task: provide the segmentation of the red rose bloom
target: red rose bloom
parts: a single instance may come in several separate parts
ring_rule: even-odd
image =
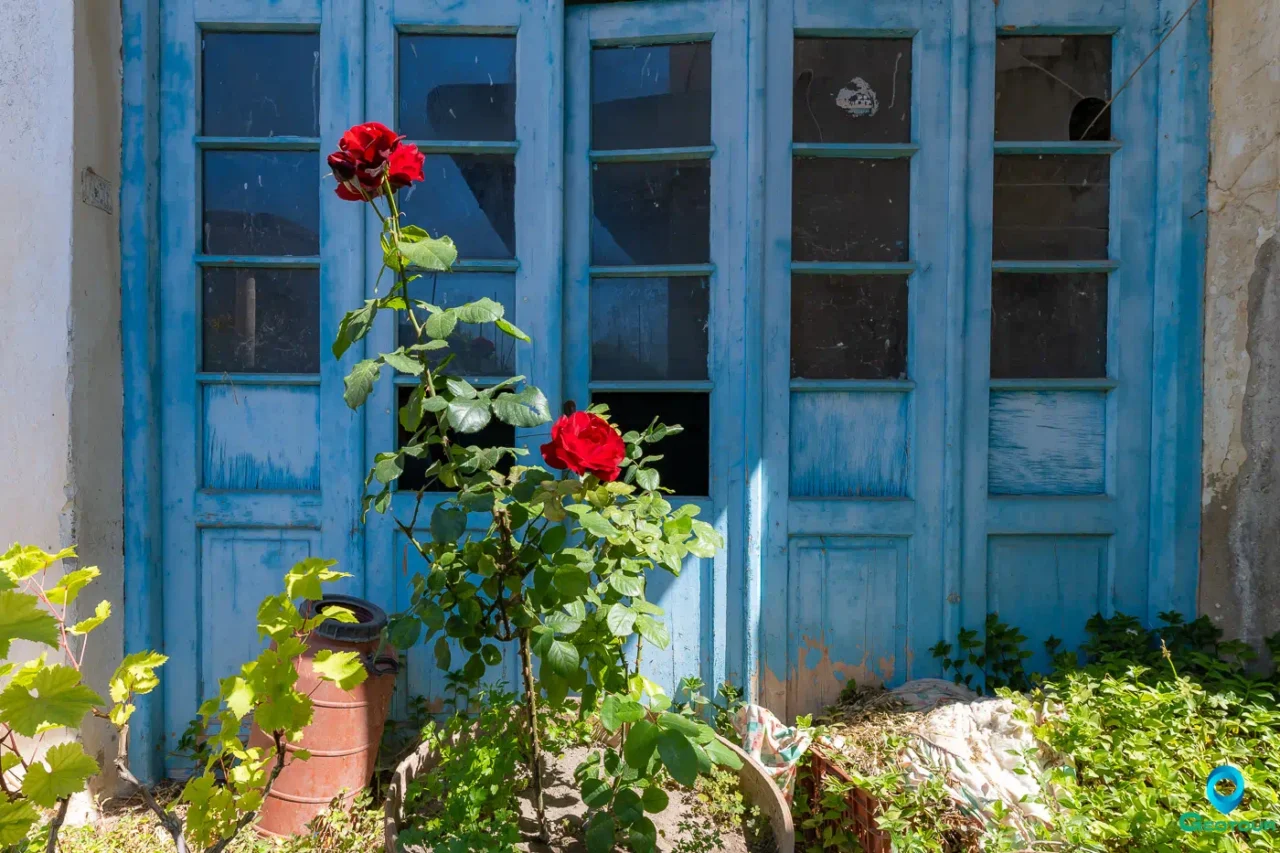
[[[547,464],[553,467],[571,470],[580,475],[593,474],[601,480],[607,482],[616,480],[620,473],[620,465],[626,454],[626,447],[620,435],[603,417],[587,412],[579,411],[561,418],[552,426],[552,441],[541,446],[541,453]]]
[[[339,149],[328,156],[328,164],[338,182],[336,194],[345,200],[361,201],[380,194],[384,176],[388,178],[394,191],[422,178],[423,156],[415,146],[401,143],[402,138],[381,123],[372,122],[354,126],[344,133],[339,143]]]

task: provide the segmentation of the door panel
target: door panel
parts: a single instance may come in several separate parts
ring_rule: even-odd
[[[485,326],[473,340],[455,341],[456,364],[478,388],[520,374],[543,390],[554,412],[560,407],[561,136],[559,125],[562,84],[563,9],[559,2],[531,3],[518,0],[367,0],[367,116],[393,125],[426,153],[423,183],[403,192],[402,207],[409,223],[454,238],[460,254],[451,274],[425,276],[410,286],[434,304],[452,306],[487,296],[503,304],[509,318],[533,339],[534,345],[519,344]],[[415,480],[407,469],[386,516],[370,512],[366,529],[367,595],[395,609],[409,606],[411,576],[423,569],[422,559],[395,527],[393,517],[407,521],[413,516]],[[413,377],[387,377],[376,385],[363,411],[369,456],[399,441],[397,396]],[[447,684],[430,644],[410,649],[397,700],[401,711],[408,696],[421,696],[436,710],[443,708]],[[476,436],[477,441],[527,448],[535,462],[550,427],[516,430],[496,424]],[[376,222],[364,220],[368,263],[359,280],[371,299],[380,256]],[[399,332],[389,317],[380,316],[366,342],[371,353],[395,349]],[[486,679],[516,684],[515,651],[508,649],[506,666],[489,670]],[[443,493],[428,493],[419,517],[425,522]],[[483,535],[491,519],[473,515],[469,535]]]
[[[358,592],[364,587],[357,468],[364,451],[357,422],[340,400],[345,365],[325,356],[339,319],[361,291],[351,285],[360,263],[361,241],[351,226],[356,211],[338,200],[321,180],[324,150],[361,111],[352,82],[362,76],[359,47],[349,40],[360,2],[330,0],[310,3],[297,2],[288,10],[261,3],[167,0],[162,4],[161,325],[162,436],[165,650],[175,662],[164,679],[165,739],[174,744],[201,701],[259,647],[255,608],[264,595],[281,587],[283,573],[299,557],[315,554],[337,559],[354,576],[345,588]],[[182,772],[181,761],[170,755],[169,772]]]
[[[741,514],[743,481],[744,313],[748,285],[742,188],[746,186],[746,3],[733,0],[638,2],[569,8],[566,22],[565,397],[584,409],[588,402],[606,403],[622,429],[643,429],[654,417],[684,426],[686,432],[662,441],[658,468],[664,484],[675,490],[674,504],[693,503],[727,540],[728,549],[711,560],[689,560],[678,579],[653,575],[649,596],[664,609],[673,638],[668,650],[644,649],[644,671],[672,692],[685,675],[716,683],[724,679],[729,568],[742,558]]]

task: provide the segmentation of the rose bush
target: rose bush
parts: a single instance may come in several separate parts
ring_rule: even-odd
[[[394,134],[352,129],[352,142],[336,153],[335,175],[364,193],[380,174],[377,190],[366,199],[382,225],[383,271],[394,279],[388,291],[342,318],[333,351],[339,357],[368,334],[380,311],[393,311],[415,341],[356,363],[345,380],[345,400],[353,409],[364,405],[385,367],[415,380],[399,410],[400,444],[376,454],[366,480],[365,511],[388,512],[408,462],[415,462],[420,480],[410,511],[394,519],[398,530],[426,567],[411,579],[410,609],[391,618],[389,641],[403,649],[434,638],[435,660],[455,684],[477,685],[512,652],[519,655],[522,686],[520,755],[526,760],[543,839],[548,831],[541,796],[539,704],[563,711],[574,693],[580,715],[595,715],[620,744],[598,750],[577,774],[589,812],[585,836],[590,853],[612,849],[615,839],[638,853],[654,850],[657,828],[645,813],[665,810],[667,780],[689,786],[716,764],[738,762],[705,725],[670,712],[671,700],[639,671],[643,647],[665,648],[671,640],[661,609],[645,597],[649,572],[681,573],[687,558],[712,558],[724,540],[693,504],[675,507],[665,497],[652,445],[682,428],[653,421],[642,431],[621,432],[607,420],[607,407],[597,406],[559,418],[541,449],[547,466],[576,474],[558,476],[525,460],[525,447],[481,447],[467,441],[495,420],[528,431],[550,423],[550,406],[542,392],[518,376],[481,388],[449,370],[457,347],[476,337],[456,333],[460,326],[489,326],[525,344],[531,340],[506,319],[504,306],[488,298],[451,308],[415,299],[408,286],[423,272],[447,272],[458,254],[451,240],[402,222],[388,165],[402,144]]]
[[[545,462],[551,467],[570,470],[579,475],[593,474],[603,482],[616,481],[620,473],[620,465],[626,455],[626,446],[620,434],[603,418],[591,412],[575,412],[560,418],[552,427],[552,441],[542,445],[540,449]]]

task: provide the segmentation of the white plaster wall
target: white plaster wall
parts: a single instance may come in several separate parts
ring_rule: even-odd
[[[73,0],[0,0],[0,185],[0,313],[6,328],[0,336],[0,544],[20,540],[48,548],[65,542],[70,530],[68,499],[70,417],[68,335],[70,309],[73,173],[73,15]]]
[[[76,620],[105,598],[113,603],[113,618],[93,635],[85,661],[86,680],[105,696],[107,678],[123,654],[122,415],[118,199],[121,125],[120,8],[117,0],[0,0],[0,225],[0,546],[19,541],[51,549],[77,544],[81,565],[97,565],[103,574],[70,616]],[[112,787],[113,729],[89,718],[82,729],[86,748],[108,772],[103,786]],[[109,212],[81,200],[81,173],[88,167],[110,183]],[[14,657],[31,653],[31,648],[15,648]]]

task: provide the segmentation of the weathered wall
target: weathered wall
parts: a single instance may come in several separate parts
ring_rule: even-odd
[[[70,435],[72,534],[83,563],[98,566],[103,574],[83,604],[90,609],[103,597],[114,604],[114,617],[96,632],[84,663],[87,680],[105,697],[107,679],[122,657],[125,614],[123,557],[121,304],[118,209],[121,133],[121,20],[119,0],[74,0],[75,112],[73,174],[75,181],[71,279],[70,394],[72,418]],[[88,720],[83,731],[87,750],[109,774],[104,784],[114,784],[115,728],[102,720]],[[105,180],[107,211],[83,201],[82,177],[88,168]]]
[[[1257,643],[1280,627],[1280,403],[1280,179],[1280,0],[1219,0],[1213,5],[1212,108],[1207,274],[1205,304],[1204,480],[1200,607],[1231,636]]]
[[[106,678],[123,653],[123,592],[121,450],[121,380],[118,203],[120,148],[120,10],[117,0],[0,0],[0,191],[0,315],[6,319],[0,347],[0,544],[21,541],[52,549],[75,542],[83,565],[98,565],[103,577],[79,604],[89,610],[104,597],[114,603],[114,618],[94,635],[85,664],[90,683],[105,694]],[[108,768],[113,749],[110,728],[87,719],[84,734],[87,750]],[[82,201],[82,177],[86,167],[106,179],[103,209]]]

